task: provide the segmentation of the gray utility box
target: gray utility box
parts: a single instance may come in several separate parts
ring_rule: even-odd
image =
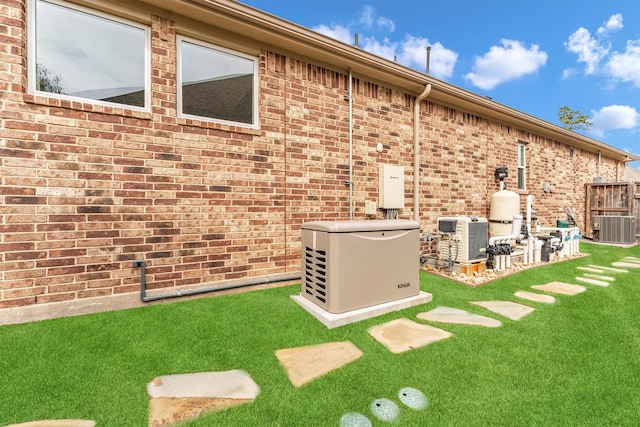
[[[331,313],[341,313],[418,295],[419,291],[419,223],[415,221],[401,220],[373,220],[367,221],[308,222],[302,225],[302,278],[301,295]]]
[[[635,216],[593,216],[592,220],[593,224],[594,238],[595,241],[610,243],[629,244],[636,243],[635,231],[636,231]]]

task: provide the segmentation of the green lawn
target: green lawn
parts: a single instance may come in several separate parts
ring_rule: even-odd
[[[519,321],[511,321],[472,305],[468,301],[496,299],[523,302],[512,293],[555,280],[576,283],[577,266],[591,264],[608,265],[627,256],[640,257],[640,248],[624,249],[582,243],[581,250],[592,256],[530,269],[475,289],[421,272],[421,289],[434,294],[432,303],[329,330],[298,306],[289,296],[299,293],[299,285],[157,305],[106,313],[0,327],[0,425],[41,419],[76,418],[97,420],[99,426],[146,426],[148,403],[145,386],[153,377],[170,374],[237,369],[247,370],[262,390],[255,403],[210,414],[186,426],[339,426],[340,417],[347,412],[361,412],[377,426],[389,424],[376,420],[368,407],[375,398],[389,398],[402,408],[397,426],[640,426],[640,270],[614,274],[615,280],[608,288],[586,285],[587,292],[574,296],[557,295],[555,305],[527,302],[537,310]],[[416,321],[416,314],[441,305],[459,308],[501,319],[502,328],[433,324],[454,333],[452,338],[401,354],[392,354],[367,333],[367,328],[402,316]],[[273,352],[278,349],[345,340],[351,341],[365,353],[362,358],[300,388],[293,388]],[[402,405],[396,394],[403,387],[415,387],[429,396],[429,408],[417,412]]]

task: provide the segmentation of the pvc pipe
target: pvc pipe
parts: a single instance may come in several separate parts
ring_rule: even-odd
[[[568,231],[566,232],[573,231],[579,231],[579,227],[560,228],[562,227],[545,227],[537,226],[536,229],[537,232],[546,231]]]
[[[533,195],[529,194],[526,198],[526,225],[527,231],[530,235],[532,232],[531,225],[532,221],[531,216],[532,218],[532,213]]]
[[[420,113],[420,103],[431,93],[431,85],[430,83],[425,86],[424,91],[416,98],[414,106],[414,178],[414,220],[419,222],[420,218],[419,210],[420,200],[420,168],[419,170],[420,162],[420,146],[419,142],[420,130],[419,131],[420,125],[419,121]]]
[[[535,257],[533,261],[533,262],[537,263],[541,262],[541,253],[542,247],[544,244],[545,243],[541,240],[537,240],[535,243]]]
[[[490,246],[494,245],[498,243],[508,243],[509,241],[522,238],[522,235],[518,234],[512,234],[510,235],[503,235],[491,237],[489,240],[489,244]]]
[[[349,220],[353,220],[353,100],[352,77],[352,70],[349,66],[348,71],[349,84],[348,82],[349,120],[349,187]]]

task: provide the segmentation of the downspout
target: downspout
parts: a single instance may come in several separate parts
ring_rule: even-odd
[[[271,278],[267,277],[250,279],[230,284],[187,291],[178,291],[174,293],[150,296],[146,295],[146,260],[135,260],[132,264],[132,268],[141,268],[141,286],[140,297],[143,302],[149,302],[174,298],[198,295],[208,293],[224,290],[233,289],[250,286],[296,280],[301,278],[301,274],[293,274],[275,277]]]
[[[416,98],[414,106],[414,210],[414,220],[419,222],[420,218],[419,212],[420,196],[420,181],[419,177],[420,175],[419,171],[420,161],[420,147],[419,140],[420,134],[419,130],[420,126],[419,120],[420,114],[420,108],[421,102],[431,93],[431,85],[429,82],[425,87],[424,91]]]
[[[349,179],[348,183],[349,187],[349,221],[353,220],[353,98],[352,75],[352,70],[349,66],[348,71],[348,80],[349,78],[348,87],[349,117]]]

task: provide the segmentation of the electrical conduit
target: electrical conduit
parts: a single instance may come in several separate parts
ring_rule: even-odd
[[[420,106],[422,101],[427,98],[431,91],[432,87],[430,83],[425,86],[424,91],[416,98],[414,106],[414,210],[414,221],[420,221],[419,204],[420,206],[420,176],[419,172],[420,162],[420,145],[419,141],[420,133],[419,129],[420,125],[419,119],[420,115]]]
[[[131,267],[141,269],[141,286],[140,297],[143,302],[149,302],[173,298],[191,296],[214,292],[223,290],[234,289],[243,287],[297,280],[301,278],[301,274],[295,274],[273,277],[254,278],[228,284],[205,288],[183,291],[179,290],[174,293],[149,296],[146,295],[146,260],[134,260]]]

